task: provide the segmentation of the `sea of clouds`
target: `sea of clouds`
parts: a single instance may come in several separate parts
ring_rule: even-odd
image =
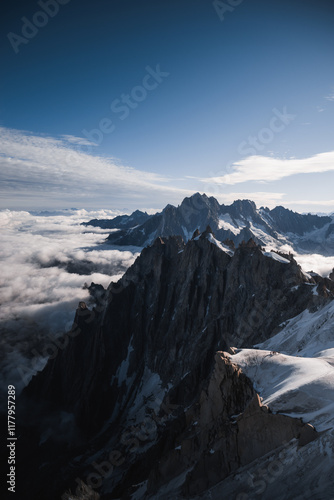
[[[86,212],[86,210],[68,210],[40,215],[22,211],[2,210],[0,214],[1,241],[0,250],[1,273],[0,278],[0,327],[1,341],[0,350],[2,387],[7,387],[8,384],[16,385],[18,391],[26,384],[33,374],[45,364],[48,352],[47,347],[56,338],[71,328],[79,301],[89,301],[90,297],[85,284],[97,283],[107,287],[111,281],[117,281],[134,261],[141,249],[135,247],[124,249],[118,249],[105,244],[105,240],[110,231],[99,228],[82,226],[80,222],[85,222],[93,218],[111,218],[119,213],[113,211],[103,210]]]
[[[104,242],[111,230],[80,225],[93,218],[111,218],[119,214],[115,211],[107,210],[89,211],[72,209],[50,213],[36,213],[6,210],[0,211],[0,228],[1,234],[0,257],[1,266],[0,281],[0,355],[1,365],[0,380],[3,388],[10,384],[16,385],[18,392],[27,384],[33,375],[44,366],[49,355],[54,354],[55,339],[71,329],[76,309],[79,301],[90,301],[89,293],[85,284],[89,285],[93,282],[107,287],[111,281],[117,281],[138,256],[141,249],[137,247],[112,247]],[[326,257],[319,255],[299,255],[293,252],[297,261],[306,272],[311,270],[327,277],[334,266],[334,256]]]

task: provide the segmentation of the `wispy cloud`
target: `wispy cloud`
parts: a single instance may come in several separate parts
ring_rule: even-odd
[[[209,183],[225,184],[232,185],[248,181],[267,182],[276,181],[293,175],[300,174],[321,173],[330,171],[334,171],[334,151],[324,153],[320,153],[308,158],[299,159],[295,158],[283,159],[256,155],[250,156],[232,165],[231,173],[217,177],[208,178],[202,179],[202,182]]]
[[[330,101],[334,101],[334,89],[331,93],[326,96],[325,97],[326,100]]]
[[[0,199],[4,208],[9,206],[5,204],[8,199],[29,202],[29,207],[38,202],[39,206],[53,206],[60,202],[82,203],[85,207],[95,205],[99,199],[101,206],[108,200],[108,205],[132,199],[136,200],[136,204],[150,204],[173,201],[181,198],[190,194],[189,190],[175,188],[168,177],[119,165],[115,159],[95,155],[84,152],[84,146],[93,147],[87,140],[70,136],[64,136],[58,138],[39,136],[30,133],[0,127],[1,150],[0,157],[0,178],[1,184]]]

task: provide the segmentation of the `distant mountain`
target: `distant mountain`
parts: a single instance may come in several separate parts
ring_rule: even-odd
[[[30,214],[36,216],[50,217],[53,216],[73,215],[73,213],[77,212],[79,208],[71,208],[67,209],[62,209],[50,211],[49,210],[37,211],[29,211]]]
[[[214,197],[210,197],[197,193],[192,196],[183,200],[180,206],[167,205],[162,212],[151,215],[138,211],[134,212],[131,216],[121,216],[108,220],[94,220],[84,224],[119,230],[109,235],[108,242],[114,245],[131,245],[144,247],[152,243],[158,236],[165,237],[179,234],[186,241],[190,240],[196,228],[202,233],[208,225],[212,228],[216,238],[221,242],[228,239],[233,241],[236,245],[251,238],[260,245],[278,248],[283,245],[289,245],[297,251],[317,253],[328,255],[334,255],[334,217],[309,214],[300,214],[280,206],[271,210],[263,207],[258,210],[255,203],[249,200],[238,200],[230,205],[220,205]]]
[[[123,215],[117,216],[111,219],[93,219],[86,223],[82,223],[82,225],[89,226],[100,227],[106,229],[113,229],[117,228],[128,229],[133,228],[146,222],[151,216],[144,212],[137,210],[130,215]]]

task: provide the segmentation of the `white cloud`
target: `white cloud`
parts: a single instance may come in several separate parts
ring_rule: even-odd
[[[120,251],[103,243],[109,231],[98,228],[81,226],[80,222],[86,221],[94,217],[110,217],[116,214],[109,211],[68,211],[72,215],[44,216],[34,216],[27,212],[14,212],[7,210],[0,212],[1,243],[0,254],[1,267],[0,286],[0,320],[1,340],[0,357],[2,364],[0,377],[11,377],[3,387],[13,382],[22,384],[15,362],[19,360],[20,366],[33,366],[30,376],[45,356],[42,348],[49,343],[51,338],[68,330],[73,323],[75,310],[80,300],[89,300],[89,293],[82,287],[86,281],[89,285],[92,281],[107,287],[111,281],[117,281],[124,272],[134,261],[138,253],[138,249]]]
[[[257,155],[251,156],[237,162],[232,165],[232,173],[216,177],[202,179],[202,182],[211,183],[233,185],[239,183],[251,181],[255,181],[259,182],[263,181],[267,182],[276,181],[293,175],[300,174],[321,173],[330,171],[334,171],[334,151],[320,153],[308,158],[297,159],[297,158],[282,159],[262,156]]]
[[[299,254],[294,256],[295,258],[305,272],[312,271],[316,272],[322,276],[328,276],[334,267],[334,256],[327,257],[317,254]]]
[[[138,204],[148,203],[149,200],[161,203],[163,199],[174,200],[192,193],[187,190],[178,189],[168,184],[172,179],[157,174],[119,165],[115,159],[98,156],[85,152],[88,146],[90,152],[92,145],[84,139],[71,136],[64,136],[58,139],[50,137],[37,136],[30,133],[0,127],[1,148],[0,161],[0,202],[4,208],[13,208],[21,202],[20,207],[27,206],[59,206],[61,201],[74,205],[80,203],[86,207],[99,204],[106,205],[106,199],[109,204],[124,203],[123,199],[134,200]]]

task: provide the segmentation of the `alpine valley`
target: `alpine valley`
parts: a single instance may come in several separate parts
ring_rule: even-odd
[[[18,398],[17,432],[19,439],[20,498],[35,500],[184,499],[246,499],[331,500],[334,494],[334,272],[326,276],[302,270],[293,253],[317,253],[324,256],[334,256],[334,217],[298,214],[282,207],[257,209],[252,201],[236,201],[230,206],[220,205],[217,200],[197,193],[176,207],[169,205],[161,212],[153,215],[138,211],[112,219],[92,220],[84,223],[111,230],[106,242],[111,245],[143,247],[141,253],[118,282],[106,287],[92,283],[89,288],[91,303],[81,302],[75,314],[72,330],[63,333],[67,344],[34,376]]]

